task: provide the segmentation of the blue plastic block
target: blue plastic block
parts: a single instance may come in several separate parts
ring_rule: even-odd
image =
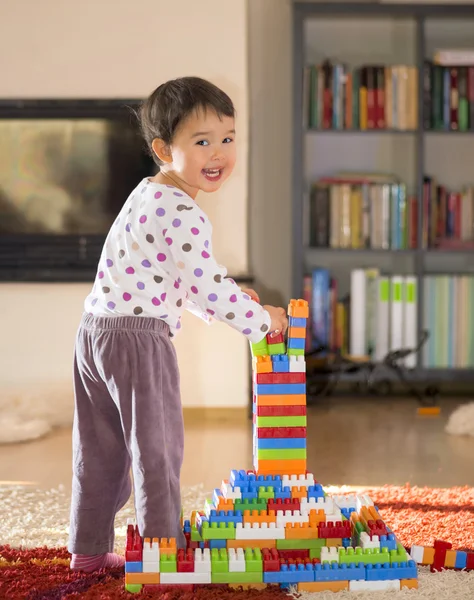
[[[344,508],[340,510],[342,514],[346,519],[350,519],[350,514],[355,511],[355,508],[351,508],[347,509],[348,508]]]
[[[255,488],[252,490],[245,490],[241,489],[241,495],[243,500],[245,499],[249,499],[249,500],[258,498],[258,493],[256,489]]]
[[[215,488],[213,494],[213,500],[214,504],[218,505],[221,498],[224,498],[222,491],[218,488]]]
[[[292,327],[306,327],[307,325],[307,319],[305,318],[301,318],[289,317],[289,326]]]
[[[199,548],[201,549],[205,549],[206,547],[206,542],[202,541],[203,542],[199,542]]]
[[[191,525],[190,520],[185,520],[184,523],[183,528],[183,532],[186,533],[190,533],[191,531]]]
[[[394,534],[391,533],[387,535],[389,536],[383,535],[381,535],[379,539],[380,539],[380,548],[387,548],[390,550],[396,550],[397,548],[397,543],[396,538]]]
[[[259,395],[302,395],[306,393],[306,384],[256,384],[255,388],[255,393]]]
[[[291,491],[290,487],[286,486],[279,491],[275,491],[275,499],[291,499]]]
[[[305,349],[306,342],[305,338],[288,338],[287,342],[287,346],[288,348],[299,349]]]
[[[272,367],[274,373],[284,373],[289,372],[289,359],[288,355],[285,354],[281,355],[272,355]]]
[[[143,571],[143,562],[138,562],[133,561],[129,562],[125,562],[125,572],[128,573],[142,573]]]
[[[338,563],[334,562],[330,564],[326,562],[322,564],[316,564],[314,567],[315,581],[339,581],[358,580],[365,579],[365,566],[362,562],[357,565],[354,563],[338,565]]]
[[[305,565],[301,564],[290,564],[288,568],[288,565],[284,564],[281,566],[280,571],[270,572],[263,572],[263,583],[272,583],[289,584],[303,582],[310,582],[314,581],[314,567],[310,562]]]
[[[467,562],[467,552],[457,550],[456,553],[455,568],[458,569],[462,569],[466,568]]]
[[[387,564],[366,564],[366,576],[365,578],[367,581],[403,579],[413,579],[417,578],[417,569],[415,561],[411,560],[406,562]]]
[[[241,511],[226,511],[222,510],[218,511],[214,510],[211,510],[209,516],[209,523],[219,523],[223,522],[227,523],[231,522],[235,524],[239,523],[243,523],[243,516]]]
[[[306,438],[258,438],[257,445],[258,449],[303,449],[307,447]],[[281,482],[280,487],[281,489]],[[314,487],[316,486],[309,486]]]
[[[343,538],[342,541],[342,546],[345,548],[349,548],[347,547],[351,546],[351,538]]]
[[[313,486],[308,486],[308,493],[307,495],[308,499],[313,498],[317,499],[318,498],[324,498],[325,496],[324,491],[321,484],[317,484]]]
[[[231,470],[229,482],[231,486],[236,487],[248,486],[249,482],[249,477],[246,472],[247,471],[241,470]]]
[[[214,539],[209,540],[209,548],[212,549],[216,548],[217,549],[226,548],[227,546],[227,540],[223,539]]]
[[[269,475],[258,475],[255,480],[250,481],[249,486],[249,491],[257,491],[261,488],[272,488],[275,490],[281,489],[282,485],[282,477],[279,475],[275,476]],[[268,441],[272,441],[270,438]]]

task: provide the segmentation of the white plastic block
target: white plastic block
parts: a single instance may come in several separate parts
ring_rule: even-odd
[[[238,523],[236,525],[236,540],[257,540],[262,539],[266,540],[285,539],[285,527],[278,522],[278,515],[277,517],[277,523],[244,523],[246,524]]]
[[[153,541],[153,538],[145,538],[143,545],[143,572],[160,572],[159,564],[160,562],[160,551],[159,544],[158,540]]]
[[[135,518],[131,517],[128,517],[126,523],[128,528],[128,525],[133,525],[135,528],[136,522]]]
[[[233,488],[227,480],[223,480],[221,486],[221,490],[225,499],[235,500],[240,499],[242,498],[241,488]]]
[[[349,581],[349,591],[401,591],[401,584],[399,579],[395,580],[377,581],[357,580],[353,580]]]
[[[356,509],[357,504],[356,499],[357,498],[356,494],[349,494],[345,495],[333,495],[331,496],[334,502],[339,509],[348,509],[352,508]]]
[[[211,573],[211,555],[209,548],[200,549],[202,548],[196,548],[194,551],[194,571],[197,573]]]
[[[324,498],[301,498],[300,503],[300,509],[302,513],[308,514],[310,510],[324,510],[326,521],[342,521],[342,514],[339,508],[338,509],[333,500],[329,495]]]
[[[309,512],[304,513],[300,511],[293,511],[289,510],[285,511],[278,510],[276,514],[276,522],[277,528],[284,528],[287,523],[309,523]]]
[[[305,474],[307,475],[282,475],[282,487],[290,487],[290,489],[293,487],[303,488],[307,488],[315,485],[314,475],[310,473]]]
[[[363,506],[369,507],[370,506],[374,506],[374,503],[369,496],[364,494],[361,494],[356,496],[356,511],[359,512]]]
[[[183,573],[179,572],[175,572],[173,573],[160,573],[160,584],[179,584],[183,585],[188,584],[211,584],[211,572],[187,572]]]
[[[365,549],[366,548],[371,548],[380,549],[380,543],[379,536],[375,535],[371,539],[369,534],[365,531],[360,533],[360,546]]]
[[[159,561],[157,562],[153,562],[143,561],[143,573],[159,573],[160,571],[160,565]]]
[[[335,547],[321,547],[321,553],[320,558],[321,564],[325,562],[329,562],[330,563],[335,562],[339,563],[339,549]]]
[[[289,372],[306,372],[306,365],[305,361],[304,356],[296,356],[290,355],[289,359]]]
[[[412,560],[413,560],[418,564],[423,564],[424,548],[423,546],[412,545],[410,552],[410,556]]]
[[[229,572],[246,572],[245,554],[243,548],[229,548],[228,551],[229,568]]]

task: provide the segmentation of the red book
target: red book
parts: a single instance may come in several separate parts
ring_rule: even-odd
[[[453,130],[459,130],[458,113],[459,100],[458,83],[458,72],[457,68],[453,67],[450,70],[450,128]]]

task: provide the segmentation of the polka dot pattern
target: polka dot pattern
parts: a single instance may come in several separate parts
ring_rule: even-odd
[[[108,235],[92,292],[86,302],[86,312],[93,314],[128,315],[159,318],[168,322],[171,337],[182,327],[182,311],[187,307],[208,321],[211,316],[228,323],[253,341],[257,341],[269,330],[268,317],[247,294],[242,294],[232,279],[223,277],[221,269],[212,256],[211,226],[199,207],[182,191],[173,186],[159,186],[145,180],[145,184],[137,188],[136,194],[131,196],[126,206],[116,219]]]

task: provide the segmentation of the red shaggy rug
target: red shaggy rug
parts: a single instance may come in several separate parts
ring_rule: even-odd
[[[474,550],[474,488],[435,489],[388,486],[380,489],[366,490],[378,507],[385,521],[394,531],[405,546],[409,548],[412,544],[431,545],[435,538],[450,541],[455,549]],[[65,548],[52,549],[42,548],[22,550],[0,545],[0,598],[8,600],[60,600],[81,599],[86,600],[99,599],[104,600],[133,597],[124,590],[123,570],[110,571],[88,575],[69,572],[69,554]],[[288,597],[280,590],[242,590],[204,587],[194,592],[179,592],[143,593],[139,598],[152,598],[162,600],[205,600],[257,598],[267,600]]]

